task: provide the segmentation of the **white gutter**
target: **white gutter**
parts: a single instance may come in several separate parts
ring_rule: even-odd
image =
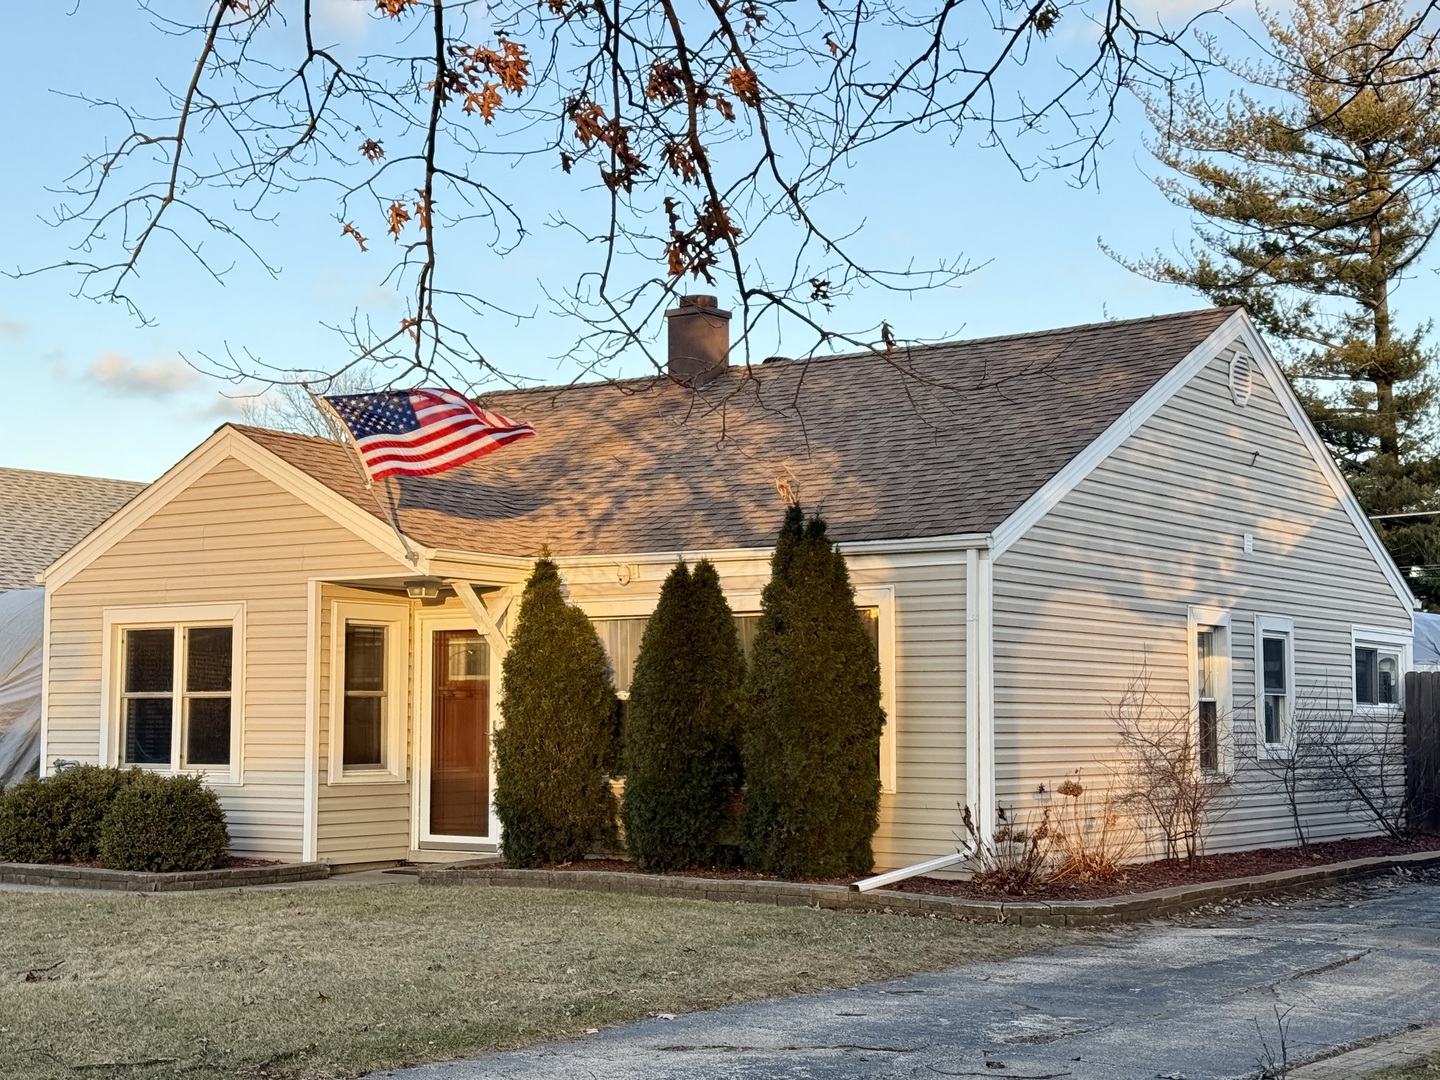
[[[972,842],[962,847],[959,851],[904,868],[891,871],[852,883],[849,887],[851,891],[866,892],[915,877],[936,870],[947,868],[974,856],[975,850]]]

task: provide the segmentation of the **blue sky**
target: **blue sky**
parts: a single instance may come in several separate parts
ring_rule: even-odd
[[[123,308],[75,298],[76,279],[63,272],[21,279],[0,278],[0,348],[7,391],[0,395],[0,465],[147,480],[160,474],[234,413],[233,388],[194,371],[182,358],[244,350],[280,366],[327,366],[344,356],[341,344],[320,323],[344,321],[356,309],[394,318],[399,304],[378,284],[383,264],[360,254],[325,210],[297,206],[272,225],[255,225],[249,236],[282,271],[275,280],[251,262],[239,261],[221,286],[170,250],[146,265],[139,289],[155,325],[139,326]],[[1201,301],[1184,291],[1143,281],[1112,262],[1097,248],[1098,237],[1130,254],[1187,241],[1189,222],[1150,185],[1139,109],[1127,101],[1094,183],[1078,189],[1065,174],[1041,172],[1027,183],[1000,154],[969,141],[915,140],[851,173],[830,219],[850,228],[864,221],[863,250],[878,263],[927,262],[964,255],[977,267],[959,290],[903,298],[871,292],[846,302],[852,325],[887,319],[907,337],[980,336],[1197,307]],[[143,96],[184,70],[187,51],[143,26],[129,2],[78,0],[78,5],[32,4],[16,7],[0,40],[0,91],[8,105],[0,117],[0,197],[7,209],[0,269],[32,268],[65,259],[77,235],[45,224],[66,174],[117,131],[115,115],[62,95],[61,89],[98,96]],[[488,355],[502,368],[547,381],[569,381],[576,370],[558,358],[577,328],[547,314],[540,285],[567,284],[572,253],[558,231],[541,228],[504,263],[478,257],[471,268],[482,290],[538,317],[530,320],[487,318],[480,331]],[[1435,276],[1427,272],[1401,294],[1401,315],[1434,305]],[[356,0],[325,0],[342,35]],[[53,42],[68,39],[61,66]]]

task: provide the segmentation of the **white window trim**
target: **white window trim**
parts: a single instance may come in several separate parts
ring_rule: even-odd
[[[1272,758],[1284,758],[1294,754],[1296,731],[1295,637],[1294,620],[1290,617],[1266,614],[1256,614],[1253,645],[1254,662],[1255,716],[1257,754]],[[1284,721],[1281,743],[1272,743],[1265,741],[1264,722],[1264,698],[1263,639],[1266,635],[1285,637],[1287,641],[1286,658],[1286,690],[1287,712]]]
[[[373,601],[332,600],[330,615],[330,664],[328,686],[327,784],[334,786],[403,783],[407,775],[406,749],[409,720],[409,691],[410,607],[408,602],[389,603]],[[341,751],[344,699],[344,627],[350,621],[387,627],[386,686],[381,738],[386,761],[381,767],[345,770]]]
[[[204,766],[177,768],[183,725],[183,708],[172,710],[172,763],[170,767],[134,766],[166,775],[182,774],[203,776],[211,785],[241,785],[245,694],[245,603],[225,604],[183,604],[136,607],[107,607],[102,610],[102,639],[106,648],[101,680],[101,765],[125,767],[120,743],[123,726],[122,692],[123,688],[123,631],[133,629],[157,629],[228,623],[232,629],[231,714],[230,767]],[[176,649],[175,701],[183,699],[183,649]]]
[[[1231,613],[1223,609],[1201,606],[1190,606],[1187,610],[1187,664],[1191,713],[1196,719],[1196,750],[1198,763],[1199,743],[1199,731],[1198,673],[1196,669],[1197,635],[1200,627],[1223,629],[1223,650],[1216,653],[1220,660],[1221,676],[1216,690],[1218,767],[1216,771],[1202,770],[1204,774],[1218,779],[1234,776],[1233,701],[1233,633]]]
[[[1351,705],[1354,711],[1363,715],[1392,716],[1403,712],[1405,675],[1412,669],[1413,634],[1408,631],[1386,628],[1352,626],[1350,664]],[[1399,654],[1399,665],[1397,693],[1398,701],[1394,704],[1375,704],[1358,702],[1354,655],[1357,648],[1370,648]]]

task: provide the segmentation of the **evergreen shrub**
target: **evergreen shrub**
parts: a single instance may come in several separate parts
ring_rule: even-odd
[[[857,609],[844,558],[834,547],[818,514],[807,520],[797,505],[787,511],[772,560],[772,578],[765,588],[747,682],[749,710],[743,741],[745,781],[745,859],[751,868],[789,878],[818,879],[867,874],[874,864],[871,841],[878,824],[879,789],[878,746],[885,719],[881,703],[878,658]]]
[[[577,860],[596,844],[614,839],[616,802],[606,774],[612,760],[617,703],[600,641],[585,612],[564,600],[558,567],[542,554],[522,595],[518,619],[503,664],[502,726],[495,734],[496,774],[495,810],[502,824],[502,853],[511,866],[524,867]]]
[[[743,709],[745,663],[734,621],[713,564],[701,560],[692,573],[682,560],[668,575],[642,638],[630,690],[628,727],[624,751],[625,790],[622,809],[627,849],[644,868],[673,869],[733,862],[734,844],[724,844],[735,825],[734,812],[740,779],[739,738]]]
[[[195,871],[218,868],[225,863],[230,839],[218,797],[198,776],[184,775],[165,776],[135,769],[129,782],[120,789],[104,818],[100,834],[99,855],[102,865],[112,869],[157,872]]]
[[[29,863],[84,863],[98,860],[102,821],[119,793],[139,775],[139,771],[76,765],[45,779],[29,777],[0,795],[0,860]]]

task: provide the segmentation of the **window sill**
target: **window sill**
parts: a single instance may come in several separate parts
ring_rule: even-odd
[[[375,769],[371,770],[353,770],[338,773],[332,772],[328,777],[328,786],[353,786],[405,784],[407,782],[405,777],[387,769]]]
[[[238,771],[228,769],[223,774],[210,767],[176,768],[170,765],[155,765],[120,763],[117,767],[123,770],[136,769],[162,776],[192,776],[199,777],[211,786],[238,787],[243,783]]]
[[[1267,759],[1274,760],[1282,760],[1292,758],[1295,753],[1294,747],[1288,744],[1280,744],[1260,743],[1258,747],[1260,754]]]

